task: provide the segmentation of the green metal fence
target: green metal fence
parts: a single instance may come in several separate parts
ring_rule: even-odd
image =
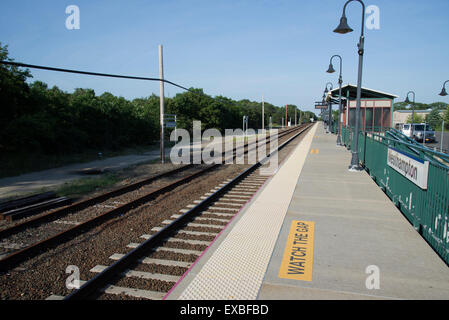
[[[449,265],[449,156],[426,148],[391,137],[387,134],[382,135],[365,132],[360,132],[359,139],[359,157],[360,161],[370,175],[418,231],[442,258]],[[389,149],[398,152],[424,164],[428,161],[427,189],[423,189],[411,181],[387,163]],[[346,129],[345,138],[350,144],[351,139],[346,139],[351,137],[350,129]]]

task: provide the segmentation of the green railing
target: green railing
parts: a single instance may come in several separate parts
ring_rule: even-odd
[[[373,179],[382,189],[422,236],[428,242],[447,264],[449,264],[449,156],[409,142],[404,141],[387,133],[383,135],[375,134],[368,132],[360,132],[358,149],[360,162]],[[424,164],[428,161],[427,189],[423,189],[391,167],[387,162],[389,149],[399,152]],[[350,136],[348,128],[345,136]]]

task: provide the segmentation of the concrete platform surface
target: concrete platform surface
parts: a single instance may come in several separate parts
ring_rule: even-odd
[[[274,175],[245,207],[175,286],[166,299],[211,300],[308,300],[313,299],[328,300],[429,299],[449,299],[449,268],[417,232],[365,171],[348,172],[351,156],[347,148],[336,146],[336,135],[326,134],[322,124],[318,122]]]
[[[257,299],[293,299],[297,300],[316,299],[449,299],[449,268],[437,255],[369,176],[366,172],[348,172],[351,156],[350,152],[343,147],[336,146],[336,136],[325,133],[323,126],[319,124],[295,190],[261,287]],[[294,221],[314,222],[312,281],[279,278],[282,259],[289,259],[285,249],[289,242],[288,236]]]

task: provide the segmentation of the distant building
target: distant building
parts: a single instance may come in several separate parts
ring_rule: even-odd
[[[393,112],[393,128],[400,129],[400,125],[407,123],[407,119],[411,116],[413,111],[408,109],[409,110],[398,110]],[[432,110],[433,109],[429,109],[425,110],[415,110],[415,115],[419,115],[423,117],[424,119]],[[443,109],[440,113],[442,117],[444,113],[444,110]]]

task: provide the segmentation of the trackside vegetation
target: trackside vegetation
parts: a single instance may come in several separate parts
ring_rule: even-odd
[[[55,86],[51,88],[42,81],[29,81],[33,78],[30,70],[8,65],[0,65],[0,160],[3,164],[0,176],[6,176],[57,165],[75,159],[80,160],[76,155],[114,152],[139,146],[149,146],[159,141],[159,97],[155,95],[129,100],[119,97],[107,92],[97,95],[93,89],[77,88],[71,93],[66,92]],[[227,128],[233,129],[242,127],[242,115],[249,115],[249,128],[261,129],[261,102],[256,102],[245,99],[238,101],[222,96],[213,97],[204,93],[202,89],[190,88],[190,91],[178,94],[171,98],[165,98],[166,105],[165,109],[167,114],[177,114],[178,128],[192,129],[192,120],[201,120],[203,129],[216,128],[223,132]],[[281,117],[285,117],[285,107],[278,107],[265,102],[265,124],[268,128],[269,117],[272,116],[273,125],[281,125]],[[8,47],[0,45],[0,60],[13,61],[8,55]],[[298,110],[298,114],[305,123],[316,116],[311,112],[302,112]],[[288,105],[288,117],[294,119],[296,105]]]

